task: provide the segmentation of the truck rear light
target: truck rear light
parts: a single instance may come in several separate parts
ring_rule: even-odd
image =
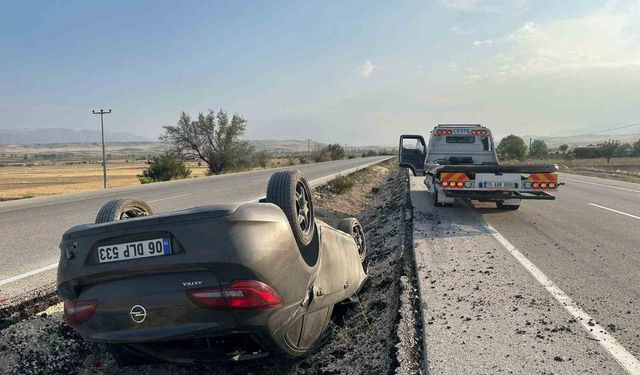
[[[538,189],[540,184],[537,182],[533,182],[532,186],[534,189]]]
[[[437,130],[436,133],[438,135],[453,135],[453,130]]]
[[[96,309],[98,300],[74,301],[68,300],[64,300],[64,319],[67,325],[74,327],[79,325],[89,320],[93,315]]]
[[[540,188],[545,189],[547,188],[547,183],[545,182],[541,182],[540,184]]]
[[[259,281],[251,280],[247,281],[243,280],[241,281],[235,281],[231,284],[218,287],[214,287],[190,289],[186,291],[187,296],[192,302],[201,307],[208,309],[242,309],[263,308],[276,307],[282,304],[281,298],[275,290],[266,284]]]
[[[448,187],[449,185],[449,181],[442,181],[441,184],[442,187]]]
[[[525,181],[523,185],[524,185],[524,188],[528,189],[532,188],[532,183],[528,181]]]
[[[473,135],[486,136],[487,134],[488,133],[484,130],[471,130],[471,134]]]
[[[457,185],[458,188],[463,188],[464,186],[464,182],[462,181],[458,181],[456,185]]]
[[[556,187],[556,183],[554,182],[549,182],[548,187],[551,189],[555,189]]]
[[[466,188],[470,188],[472,187],[472,183],[470,181],[466,181],[465,183],[464,181],[464,187]]]

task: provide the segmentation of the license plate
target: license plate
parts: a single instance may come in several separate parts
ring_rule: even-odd
[[[104,263],[141,258],[169,255],[171,254],[170,238],[158,238],[155,239],[116,244],[97,247],[99,263]]]
[[[486,182],[487,187],[491,189],[511,189],[515,187],[515,185],[513,182],[505,181],[498,181],[496,182]]]

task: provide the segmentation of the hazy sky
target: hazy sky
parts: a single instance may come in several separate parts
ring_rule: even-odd
[[[355,144],[395,144],[400,133],[425,133],[437,123],[452,122],[483,123],[497,133],[564,135],[640,122],[640,1],[450,0],[428,1],[362,1],[343,2],[207,1],[77,1],[5,2],[0,13],[0,128],[64,127],[78,129],[99,128],[98,117],[91,115],[91,109],[114,109],[105,122],[110,130],[131,132],[155,139],[162,125],[173,124],[181,111],[195,113],[211,108],[240,113],[248,119],[248,138],[312,138],[319,141]]]

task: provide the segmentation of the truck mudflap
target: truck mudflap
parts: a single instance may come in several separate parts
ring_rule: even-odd
[[[555,196],[543,191],[530,191],[525,192],[519,191],[475,191],[453,190],[443,190],[446,197],[459,198],[486,201],[501,201],[511,199],[519,199],[556,200]]]

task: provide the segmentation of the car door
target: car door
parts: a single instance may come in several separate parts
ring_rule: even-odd
[[[424,138],[419,135],[401,135],[399,145],[399,163],[400,167],[410,168],[415,176],[420,176],[424,175],[424,165],[426,154],[426,144]]]

